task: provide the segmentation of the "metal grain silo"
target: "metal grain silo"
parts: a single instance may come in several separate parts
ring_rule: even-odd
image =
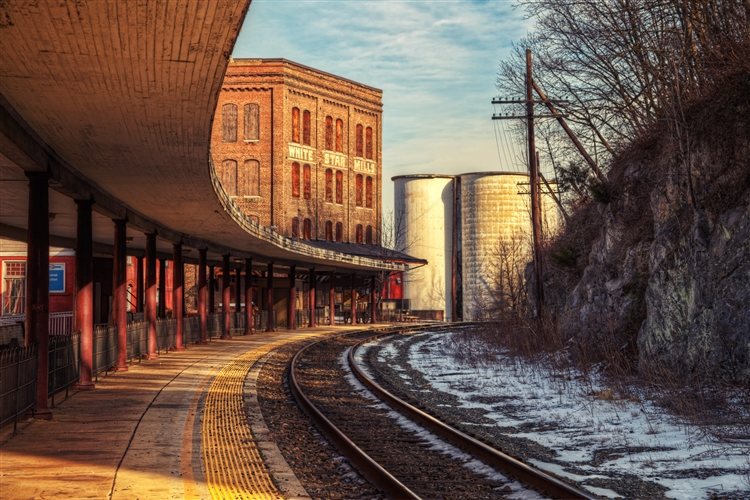
[[[454,176],[446,175],[408,175],[393,177],[395,205],[394,223],[397,249],[428,261],[427,265],[410,271],[404,275],[404,298],[410,300],[412,314],[425,318],[453,320],[453,312],[451,307],[453,292],[452,282],[454,195]]]
[[[523,286],[523,268],[531,259],[531,228],[529,192],[529,178],[527,174],[500,172],[479,172],[460,175],[461,191],[461,216],[463,317],[465,321],[488,319],[497,307],[512,305]]]

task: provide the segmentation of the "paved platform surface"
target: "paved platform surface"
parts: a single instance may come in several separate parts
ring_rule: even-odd
[[[95,390],[77,392],[54,408],[52,420],[33,420],[22,426],[18,434],[11,437],[7,429],[0,443],[0,499],[30,498],[304,498],[306,493],[272,442],[267,440],[254,389],[260,360],[272,349],[287,342],[349,329],[345,327],[319,327],[291,332],[259,333],[226,340],[215,340],[205,346],[191,345],[186,351],[165,353],[157,359],[134,364],[128,371],[113,373],[98,380]]]

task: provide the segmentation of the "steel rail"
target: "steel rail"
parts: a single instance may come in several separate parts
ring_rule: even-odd
[[[422,410],[399,398],[382,387],[364,372],[357,364],[355,358],[356,349],[373,339],[369,338],[359,342],[350,348],[347,356],[349,365],[356,378],[362,383],[378,398],[386,402],[395,410],[407,417],[419,423],[430,431],[502,473],[507,474],[536,490],[543,492],[555,498],[595,499],[596,497],[563,481],[487,445],[463,432],[448,425]]]
[[[353,442],[324,415],[304,393],[299,383],[295,369],[302,355],[310,348],[331,338],[327,338],[309,344],[296,353],[290,363],[289,376],[289,383],[292,394],[298,404],[313,421],[317,427],[334,445],[341,453],[347,457],[358,470],[363,475],[374,485],[382,490],[388,495],[395,498],[414,499],[421,498],[413,492],[381,466]],[[339,336],[350,335],[359,332],[349,332]],[[382,329],[379,334],[383,333]]]

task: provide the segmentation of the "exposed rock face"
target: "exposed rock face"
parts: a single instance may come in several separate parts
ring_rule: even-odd
[[[603,359],[614,351],[637,357],[640,369],[664,369],[679,376],[706,375],[736,382],[750,382],[750,119],[750,79],[747,75],[734,86],[742,90],[731,102],[707,103],[688,112],[687,135],[678,141],[669,133],[641,145],[616,162],[609,179],[617,190],[612,202],[598,205],[580,223],[597,225],[600,229],[586,247],[582,272],[572,273],[553,266],[548,276],[552,310],[557,312],[561,333],[580,340],[579,344]]]
[[[726,209],[720,213],[696,212],[685,232],[669,222],[668,212],[655,212],[655,237],[649,252],[649,278],[645,296],[647,314],[638,334],[638,344],[641,364],[661,363],[683,374],[709,372],[734,380],[750,380],[750,198],[746,192],[743,205]],[[652,193],[652,206],[664,196],[657,192]]]

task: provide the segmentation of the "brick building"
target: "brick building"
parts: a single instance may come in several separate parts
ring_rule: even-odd
[[[212,159],[215,170],[226,192],[248,216],[286,236],[308,240],[323,240],[348,243],[380,244],[381,214],[382,91],[283,59],[237,59],[230,62],[223,82],[212,130]]]

